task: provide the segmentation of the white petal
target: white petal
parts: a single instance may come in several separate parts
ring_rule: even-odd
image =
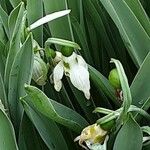
[[[55,67],[53,73],[54,82],[57,81],[61,80],[63,76],[64,71],[63,67],[63,63],[61,60]]]
[[[109,137],[108,135],[107,135],[103,144],[102,145],[98,143],[94,144],[91,144],[91,142],[87,140],[86,143],[86,144],[90,150],[107,150],[107,144]]]
[[[54,87],[56,91],[60,91],[61,87],[62,87],[62,83],[61,80],[63,76],[64,71],[63,67],[63,63],[61,60],[56,66],[54,69],[53,74],[54,83]]]
[[[55,90],[59,92],[61,90],[62,86],[62,81],[60,80],[55,82],[54,81],[54,86]]]
[[[70,10],[62,10],[64,11],[55,12],[51,14],[47,15],[44,17],[38,20],[31,25],[29,26],[29,30],[31,30],[37,28],[37,27],[46,23],[50,21],[54,20],[58,18],[66,15],[70,13]]]
[[[69,71],[70,75],[70,79],[72,83],[75,87],[81,91],[83,91],[85,95],[85,96],[88,100],[90,97],[90,87],[89,74],[88,70],[82,66],[80,66],[76,64],[74,65],[70,68],[70,73]]]
[[[60,52],[56,51],[56,55],[54,59],[54,62],[57,63],[61,61],[62,59],[62,54]]]
[[[87,69],[88,69],[88,65],[87,64],[83,58],[82,56],[78,55],[77,54],[77,58],[78,64],[86,68]]]

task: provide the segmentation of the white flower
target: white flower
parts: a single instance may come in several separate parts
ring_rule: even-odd
[[[95,124],[91,125],[83,129],[83,132],[82,130],[81,135],[74,139],[76,140],[73,141],[77,142],[75,141],[79,141],[79,145],[83,147],[84,149],[88,150],[88,148],[92,150],[106,150],[107,146],[107,142],[109,137],[107,134],[108,134],[108,132],[102,129],[99,125]],[[86,146],[83,145],[84,141],[86,145]]]
[[[63,77],[64,72],[66,76],[69,76],[72,83],[78,90],[82,91],[87,99],[91,98],[90,97],[90,85],[89,76],[88,67],[84,59],[79,55],[77,55],[74,51],[72,55],[68,57],[62,56],[61,60],[59,62],[54,69],[53,73],[54,87],[57,90],[55,91],[60,91],[60,90],[62,86],[62,82],[61,80]]]
[[[99,143],[93,144],[92,145],[90,141],[86,141],[86,143],[87,147],[91,150],[107,150],[107,142],[109,138],[108,134],[105,138],[104,143],[102,144]]]

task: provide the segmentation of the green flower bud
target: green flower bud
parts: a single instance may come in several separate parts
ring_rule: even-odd
[[[42,85],[41,86],[46,84],[47,76],[48,71],[46,63],[39,57],[38,58],[35,54],[34,58],[34,62],[33,69],[32,78],[38,85]]]
[[[74,48],[73,47],[63,46],[61,50],[62,55],[67,57],[71,56],[74,51]]]
[[[100,124],[101,128],[106,131],[110,131],[115,124],[116,122],[114,118],[113,120],[111,120],[107,122]]]
[[[112,86],[116,89],[121,89],[121,85],[120,80],[117,69],[112,69],[109,74],[109,77],[108,78]]]

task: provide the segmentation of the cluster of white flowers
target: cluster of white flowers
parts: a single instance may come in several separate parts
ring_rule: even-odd
[[[54,61],[57,63],[54,69],[53,74],[54,87],[56,91],[60,91],[60,90],[62,87],[62,79],[64,74],[69,77],[71,82],[78,90],[82,91],[87,99],[90,99],[90,84],[89,77],[88,66],[84,59],[79,55],[74,52],[73,52],[71,56],[67,57],[62,55],[62,53],[58,52],[56,52],[56,57],[55,55]]]

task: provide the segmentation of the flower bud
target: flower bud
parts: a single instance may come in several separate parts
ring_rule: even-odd
[[[38,58],[35,54],[34,58],[34,62],[33,69],[32,78],[38,85],[42,85],[41,86],[46,84],[47,76],[48,71],[46,63],[39,57]]]
[[[117,69],[112,69],[110,72],[110,73],[108,78],[112,86],[116,89],[121,89],[121,85],[120,80]]]
[[[71,56],[74,51],[74,48],[73,47],[63,46],[61,50],[62,55],[67,57]]]

